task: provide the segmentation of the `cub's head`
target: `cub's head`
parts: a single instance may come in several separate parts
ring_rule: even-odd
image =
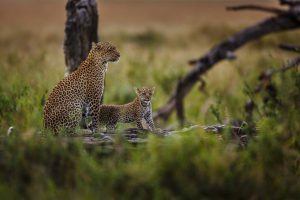
[[[155,87],[142,87],[140,88],[136,88],[135,90],[137,95],[141,102],[143,106],[145,106],[149,105],[149,104],[154,93]]]
[[[105,64],[108,62],[114,62],[118,61],[120,57],[120,53],[119,52],[116,48],[115,46],[108,42],[99,42],[97,43],[92,43],[92,48],[90,51],[90,56],[102,62],[101,64]]]

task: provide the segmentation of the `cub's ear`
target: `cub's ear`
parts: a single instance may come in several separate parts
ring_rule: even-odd
[[[93,50],[96,46],[96,43],[94,42],[92,42],[92,48]]]
[[[152,90],[152,94],[154,94],[155,88],[156,87],[152,87],[151,90]]]

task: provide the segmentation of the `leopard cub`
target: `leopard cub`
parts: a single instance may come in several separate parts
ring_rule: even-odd
[[[135,91],[137,96],[132,102],[122,105],[100,105],[99,122],[100,124],[106,126],[107,131],[114,131],[118,122],[123,123],[127,123],[136,122],[136,124],[139,129],[143,129],[142,120],[144,119],[150,130],[154,132],[155,128],[152,116],[152,112],[151,99],[153,95],[155,87],[144,87],[140,88],[136,88]]]

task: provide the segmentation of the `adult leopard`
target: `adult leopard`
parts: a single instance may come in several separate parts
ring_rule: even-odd
[[[85,61],[82,62],[78,69],[60,81],[54,88],[50,94],[44,108],[44,127],[52,131],[56,134],[62,129],[74,130],[78,126],[82,116],[82,111],[85,106],[87,106],[89,111],[88,115],[91,116],[92,122],[89,127],[93,132],[98,128],[98,123],[100,104],[100,100],[103,94],[105,73],[108,66],[108,62],[115,62],[119,60],[120,54],[116,47],[108,42],[100,42],[93,45]]]

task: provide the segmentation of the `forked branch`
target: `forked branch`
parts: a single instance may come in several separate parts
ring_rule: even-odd
[[[283,12],[274,17],[268,18],[260,22],[255,25],[248,27],[226,39],[215,46],[203,56],[198,59],[191,60],[189,64],[194,64],[195,67],[190,70],[178,83],[175,90],[166,104],[159,109],[157,113],[153,114],[155,119],[161,118],[167,120],[172,113],[176,108],[177,112],[177,116],[182,125],[185,119],[183,111],[183,101],[185,97],[191,90],[195,84],[199,81],[199,77],[204,74],[214,66],[221,61],[230,59],[229,55],[233,54],[238,49],[244,45],[249,42],[260,38],[269,34],[295,29],[300,27],[300,20],[299,22],[300,13],[293,9],[288,10],[290,11]],[[276,11],[277,13],[280,11]]]

